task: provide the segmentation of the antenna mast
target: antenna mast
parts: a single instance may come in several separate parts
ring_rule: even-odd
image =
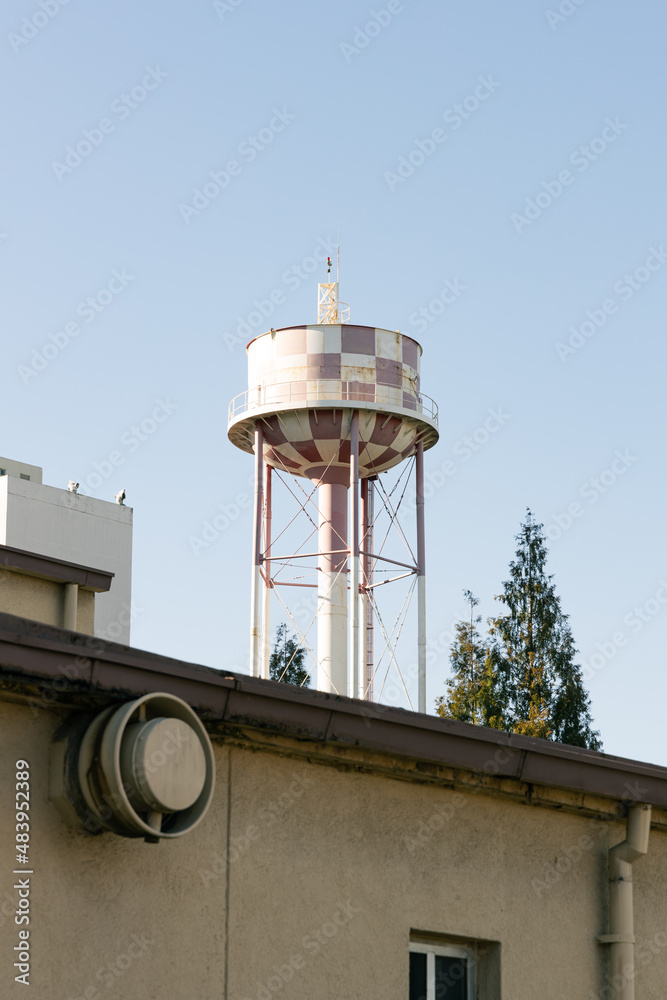
[[[336,282],[331,282],[331,274],[332,262],[331,257],[327,257],[327,282],[318,285],[318,324],[325,324],[329,325],[346,324],[350,322],[350,308],[348,304],[339,301],[340,246],[338,244],[337,253],[337,278]]]

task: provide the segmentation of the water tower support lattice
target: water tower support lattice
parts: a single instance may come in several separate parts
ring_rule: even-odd
[[[309,587],[317,590],[317,607],[312,619],[317,621],[317,688],[342,695],[368,699],[373,697],[374,627],[379,624],[385,639],[389,637],[378,611],[375,592],[383,584],[413,576],[417,595],[418,709],[425,712],[426,646],[425,601],[424,453],[438,438],[437,407],[419,390],[420,347],[414,339],[382,328],[354,326],[341,322],[337,282],[318,289],[319,323],[270,331],[248,344],[249,389],[230,403],[229,440],[255,458],[250,665],[253,675],[269,677],[270,647],[270,610],[272,593],[284,604],[279,587]],[[380,474],[414,456],[416,553],[403,537],[411,561],[391,559],[374,549],[373,502]],[[307,539],[317,535],[317,551],[305,551],[303,541],[293,552],[281,553],[275,549],[286,528],[272,535],[274,476],[297,497],[312,526]],[[397,522],[397,515],[386,493],[382,508]],[[378,579],[379,566],[393,568],[394,576]],[[285,578],[287,568],[303,570],[299,578]],[[316,575],[316,582],[302,582],[307,567]],[[302,485],[305,479],[313,485],[309,494]],[[300,639],[308,645],[303,629],[297,628]],[[309,514],[314,507],[318,520]]]

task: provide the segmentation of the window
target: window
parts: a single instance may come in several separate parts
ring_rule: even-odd
[[[20,473],[20,479],[29,481],[30,480],[30,476],[22,473]]]
[[[414,930],[410,937],[409,1000],[501,1000],[500,942],[480,939],[472,939],[451,935],[446,937],[423,930]]]
[[[6,471],[4,468],[0,468],[0,476],[2,476],[6,475]]]
[[[457,945],[441,945],[412,942],[410,946],[410,981],[409,1000],[473,1000],[476,996],[474,981],[475,964],[474,959],[474,951],[470,948]]]

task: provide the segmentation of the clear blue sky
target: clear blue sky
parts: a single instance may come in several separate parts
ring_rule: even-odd
[[[633,6],[616,0],[554,3],[440,2],[433,0],[276,4],[263,0],[89,4],[7,0],[0,15],[0,71],[4,100],[0,229],[3,281],[2,455],[43,466],[47,484],[104,477],[92,494],[108,500],[123,485],[135,513],[134,592],[139,609],[132,640],[137,646],[228,669],[245,669],[252,518],[246,507],[215,543],[196,554],[188,540],[246,491],[253,462],[226,441],[227,403],[246,386],[245,356],[236,332],[315,321],[318,272],[302,281],[297,272],[319,243],[342,233],[342,297],[352,305],[352,321],[411,332],[424,346],[423,389],[440,404],[441,441],[426,457],[432,477],[450,461],[455,471],[428,501],[429,639],[433,643],[463,611],[463,587],[479,595],[484,616],[493,614],[526,505],[550,531],[550,565],[583,662],[598,667],[588,672],[594,717],[608,752],[666,764],[662,712],[666,698],[667,560],[664,381],[667,214],[664,193],[667,11],[655,0]],[[503,412],[502,424],[472,453],[462,441],[482,429],[491,409]],[[448,658],[441,652],[429,672],[428,705],[444,690]],[[134,431],[163,403],[162,421],[140,441]],[[279,302],[261,326],[253,312],[274,293]],[[211,201],[192,200],[207,183]]]

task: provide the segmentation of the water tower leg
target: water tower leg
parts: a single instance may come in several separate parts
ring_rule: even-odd
[[[362,557],[361,590],[359,598],[360,608],[359,634],[360,654],[360,681],[358,698],[368,699],[369,678],[368,647],[368,617],[369,603],[368,592],[366,588],[369,582],[369,574],[368,569],[370,560],[366,554]],[[361,479],[361,546],[365,552],[369,551],[369,479]]]
[[[264,561],[264,589],[263,593],[264,603],[262,621],[262,659],[261,676],[268,680],[270,676],[270,609],[271,587],[271,563]],[[264,556],[270,556],[271,538],[272,496],[272,468],[268,463],[265,467],[264,525]]]
[[[360,604],[359,585],[360,580],[359,525],[359,412],[354,411],[351,418],[350,479],[350,556],[350,588],[349,593],[350,629],[349,653],[351,661],[349,693],[352,698],[360,698],[359,689],[359,633]]]
[[[418,578],[417,584],[418,632],[418,711],[426,714],[426,619],[425,596],[425,542],[423,444],[421,439],[417,444],[416,451],[416,502]]]
[[[261,562],[261,546],[263,494],[263,432],[261,422],[257,420],[255,428],[254,454],[255,458],[253,557],[251,592],[251,624],[250,647],[250,672],[252,676],[260,676],[261,634],[261,605],[260,590],[261,576],[260,572]]]
[[[321,484],[318,490],[319,524],[318,541],[318,631],[317,636],[318,658],[318,690],[331,691],[343,695],[347,694],[347,573],[347,486],[340,484]]]

